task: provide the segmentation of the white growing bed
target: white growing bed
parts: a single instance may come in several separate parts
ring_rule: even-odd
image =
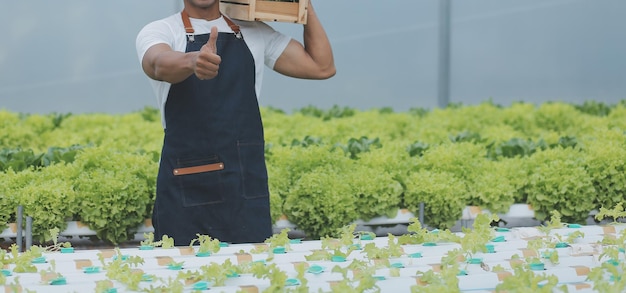
[[[390,218],[382,216],[371,219],[368,221],[357,220],[355,223],[359,225],[359,230],[368,230],[380,235],[385,235],[389,232],[393,233],[393,225],[405,226],[409,224],[411,218],[417,218],[418,216],[405,209],[400,209],[394,218]],[[512,227],[519,226],[518,224],[525,226],[538,224],[540,222],[533,220],[534,214],[532,208],[526,204],[513,204],[507,213],[499,214],[500,218],[511,223]],[[60,236],[69,237],[95,236],[96,232],[92,230],[87,226],[77,221],[69,221],[65,230],[60,233]],[[489,211],[474,207],[467,206],[463,211],[461,219],[456,224],[457,231],[461,227],[470,227],[472,222],[478,214],[489,213]],[[304,232],[298,230],[296,225],[284,218],[278,220],[274,225],[274,232],[279,233],[282,229],[289,228],[296,234],[303,234]],[[17,237],[17,232],[15,223],[11,223],[8,228],[0,232],[0,239],[4,239],[8,241]],[[149,220],[142,225],[138,226],[136,232],[136,240],[141,240],[144,233],[152,232],[154,231]],[[382,227],[392,227],[392,228],[380,228]]]
[[[626,226],[620,224],[611,226],[583,226],[576,228],[553,229],[552,233],[565,236],[574,231],[582,231],[585,236],[568,247],[557,249],[559,256],[559,264],[555,265],[547,263],[546,270],[534,273],[558,276],[559,283],[567,286],[570,292],[592,292],[593,283],[586,280],[591,269],[600,265],[605,259],[599,259],[603,246],[596,243],[607,235],[618,235]],[[184,263],[182,270],[197,270],[201,267],[213,263],[223,263],[228,259],[234,264],[252,261],[267,261],[268,254],[264,253],[259,254],[249,253],[257,246],[252,244],[240,244],[224,247],[217,253],[208,257],[197,257],[185,247],[167,249],[141,250],[137,248],[124,248],[119,251],[124,255],[143,257],[145,263],[139,267],[146,274],[156,275],[157,279],[151,282],[142,282],[141,287],[147,288],[161,284],[170,277],[175,278],[179,271],[169,269],[166,264],[171,260]],[[7,277],[7,284],[12,283],[17,276],[22,288],[39,292],[94,292],[97,281],[108,279],[103,272],[88,274],[83,271],[85,266],[101,266],[97,254],[102,253],[110,257],[115,250],[78,250],[73,253],[44,253],[48,263],[36,264],[38,271],[49,269],[51,260],[55,260],[57,272],[61,273],[66,279],[67,285],[50,285],[42,282],[40,273],[15,273]],[[491,292],[511,271],[511,257],[514,255],[525,256],[528,240],[542,234],[538,229],[531,227],[518,227],[506,232],[496,232],[496,236],[503,236],[506,241],[490,243],[495,246],[495,253],[478,253],[483,259],[483,263],[492,268],[498,265],[506,270],[502,272],[485,271],[479,264],[462,263],[462,267],[468,274],[464,276],[458,276],[460,291]],[[416,272],[437,271],[442,258],[447,252],[461,246],[455,243],[442,243],[436,246],[403,245],[404,256],[398,258],[390,259],[390,263],[401,264],[399,276],[391,277],[389,268],[378,269],[375,274],[382,278],[376,283],[382,292],[410,292],[410,287],[418,284]],[[330,292],[333,282],[343,280],[342,274],[330,272],[334,266],[346,267],[355,259],[370,261],[362,251],[353,251],[345,262],[317,261],[306,261],[305,256],[311,255],[313,251],[321,249],[321,240],[293,243],[285,254],[274,254],[274,259],[266,263],[275,263],[292,278],[296,277],[295,264],[304,263],[309,266],[318,265],[326,269],[319,274],[306,273],[310,291],[319,291]],[[270,285],[268,279],[259,279],[247,274],[228,279],[225,286],[209,288],[211,292],[237,292],[245,289],[249,292],[261,292]],[[375,243],[377,247],[387,247],[388,237],[377,237],[372,240],[354,240],[363,246],[368,243]],[[126,292],[124,285],[113,282],[118,292]],[[410,259],[409,255],[419,251],[423,257]],[[188,284],[186,292],[192,292],[192,286]],[[241,257],[240,251],[247,252],[246,257]],[[623,262],[624,256],[621,252],[619,257]],[[7,270],[13,270],[10,265]]]

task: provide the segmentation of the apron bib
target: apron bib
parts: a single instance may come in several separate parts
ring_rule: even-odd
[[[217,41],[217,53],[222,59],[218,75],[210,80],[200,80],[193,74],[181,83],[171,85],[164,111],[166,126],[157,183],[157,192],[152,219],[156,240],[165,235],[173,237],[176,245],[188,245],[198,234],[211,236],[223,242],[238,243],[260,243],[272,235],[266,165],[265,166],[263,128],[255,90],[255,67],[253,57],[236,25],[224,16],[236,33],[219,33]],[[194,35],[187,15],[183,11],[182,15],[187,32],[187,43],[186,52],[198,51],[208,40],[210,34]]]

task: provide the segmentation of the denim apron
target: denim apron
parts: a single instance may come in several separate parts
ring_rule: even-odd
[[[217,53],[222,59],[218,76],[209,80],[200,80],[193,74],[182,82],[171,85],[164,111],[166,127],[157,181],[156,197],[152,219],[156,241],[167,235],[175,239],[175,245],[187,245],[198,235],[208,235],[223,242],[236,243],[260,243],[272,235],[266,165],[265,166],[263,128],[255,88],[255,64],[252,55],[236,25],[224,16],[235,33],[219,33],[217,41]],[[194,35],[188,16],[183,11],[182,15],[187,33],[186,52],[198,51],[208,40],[210,34]]]

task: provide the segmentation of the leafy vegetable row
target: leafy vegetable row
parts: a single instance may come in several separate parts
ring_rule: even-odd
[[[530,203],[539,220],[549,219],[551,211],[557,210],[568,223],[584,222],[591,210],[613,205],[626,200],[626,102],[611,105],[589,102],[579,105],[560,103],[531,104],[517,103],[504,107],[487,102],[476,106],[451,105],[444,109],[412,109],[406,112],[395,112],[388,108],[361,111],[337,106],[327,110],[307,106],[290,114],[274,108],[262,108],[266,139],[266,157],[270,179],[272,218],[277,219],[284,215],[312,238],[325,236],[358,219],[367,220],[380,215],[394,216],[401,207],[417,213],[420,202],[425,203],[426,223],[431,227],[448,228],[458,220],[465,206],[474,205],[495,212],[506,212],[513,203]],[[39,241],[50,240],[49,229],[56,227],[63,228],[67,220],[81,220],[97,232],[99,238],[116,243],[132,238],[134,229],[150,216],[155,190],[156,172],[163,135],[157,109],[147,108],[141,111],[121,115],[103,114],[66,114],[30,115],[0,111],[0,224],[14,221],[16,205],[24,205],[26,214],[34,217],[34,233]]]

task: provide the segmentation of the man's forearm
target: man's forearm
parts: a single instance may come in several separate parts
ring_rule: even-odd
[[[187,53],[172,51],[167,51],[159,54],[155,61],[155,70],[154,70],[156,79],[168,82],[173,84],[181,82],[188,78],[188,77],[194,73],[193,61],[196,53]]]
[[[198,52],[186,53],[174,51],[162,44],[150,48],[144,57],[143,66],[144,72],[151,78],[156,80],[168,82],[173,84],[181,82],[194,73],[194,61]]]

